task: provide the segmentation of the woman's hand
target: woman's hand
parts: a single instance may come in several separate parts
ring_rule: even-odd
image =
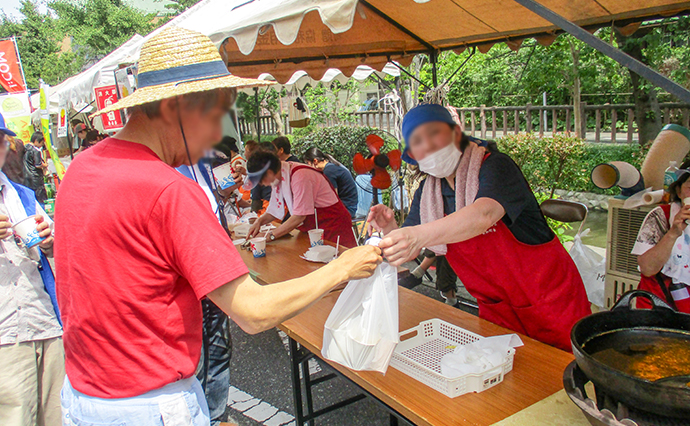
[[[367,219],[373,229],[383,232],[385,236],[390,232],[398,227],[395,219],[393,210],[382,204],[378,204],[371,208]]]
[[[45,218],[41,215],[37,215],[35,218],[36,224],[36,228],[39,233],[39,237],[46,238],[39,243],[39,247],[43,249],[48,250],[52,248],[54,240],[52,236],[52,231],[49,224],[45,220]]]
[[[343,282],[355,279],[362,279],[370,277],[374,272],[377,266],[382,262],[381,251],[378,247],[372,246],[361,246],[344,251],[337,259],[329,263],[329,265],[336,268],[343,273],[345,278]]]
[[[255,237],[259,234],[261,226],[263,225],[261,218],[259,218],[251,225],[247,235],[247,239],[250,239]]]
[[[396,229],[387,234],[379,243],[379,248],[383,249],[383,254],[388,262],[395,266],[399,266],[405,262],[410,260],[418,256],[423,247],[423,243],[419,237],[419,227],[404,227],[406,228]]]
[[[680,237],[683,233],[688,225],[685,221],[690,219],[690,204],[682,207],[678,214],[675,217],[669,233],[676,238]]]
[[[9,237],[13,233],[12,230],[12,224],[11,224],[8,216],[0,214],[0,239],[4,239]]]

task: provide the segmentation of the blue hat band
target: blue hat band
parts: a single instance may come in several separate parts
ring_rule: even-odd
[[[197,63],[159,70],[139,73],[137,79],[139,88],[161,85],[172,83],[181,83],[231,75],[223,61],[210,61],[212,62]]]

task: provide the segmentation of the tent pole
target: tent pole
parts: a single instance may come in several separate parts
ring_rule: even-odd
[[[432,79],[433,87],[435,88],[439,87],[438,86],[437,63],[438,55],[437,51],[433,51],[429,53],[430,60],[432,67]]]
[[[255,94],[256,112],[256,119],[257,139],[257,143],[261,143],[261,138],[260,117],[260,111],[259,100],[258,89],[256,86],[254,89]]]
[[[541,4],[534,0],[513,0],[517,3],[534,13],[556,25],[573,36],[624,66],[647,80],[653,84],[663,89],[679,98],[683,102],[690,103],[690,91],[654,70],[648,66],[618,49],[605,42],[574,23],[569,21]]]

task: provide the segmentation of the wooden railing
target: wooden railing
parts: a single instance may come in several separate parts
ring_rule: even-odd
[[[572,105],[559,105],[545,106],[528,104],[523,106],[457,108],[460,119],[467,134],[484,139],[495,139],[508,134],[515,134],[521,132],[537,132],[541,136],[552,134],[558,132],[570,132],[576,134],[574,119],[574,110]],[[582,127],[580,131],[583,138],[590,142],[631,143],[637,141],[638,134],[634,118],[635,114],[634,104],[615,104],[593,105],[581,103]],[[316,126],[320,128],[340,125],[361,127],[365,126],[377,128],[392,132],[394,122],[392,113],[382,111],[354,112],[347,120],[330,119]],[[663,124],[676,123],[690,128],[690,105],[679,103],[660,103]],[[275,134],[278,128],[271,116],[262,116],[260,120],[262,134]],[[243,134],[251,134],[251,125],[241,118],[239,118],[240,130]],[[284,131],[290,135],[292,130],[284,117]]]

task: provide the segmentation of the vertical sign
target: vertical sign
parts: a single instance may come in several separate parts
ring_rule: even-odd
[[[49,94],[50,86],[46,84],[41,80],[40,83],[40,109],[42,133],[43,133],[46,148],[53,162],[59,179],[62,180],[65,174],[65,169],[52,145],[51,138],[50,120],[49,111]]]
[[[98,87],[94,88],[97,106],[98,110],[102,109],[117,102],[118,100],[116,84],[110,86]],[[113,130],[123,128],[123,123],[122,118],[119,112],[115,111],[110,112],[105,114],[101,114],[102,121],[104,130]]]
[[[65,107],[61,106],[58,113],[58,120],[57,137],[68,137],[67,128],[67,111]]]
[[[29,141],[33,130],[31,119],[31,111],[28,92],[14,94],[4,93],[0,96],[0,111],[4,116],[7,127],[11,130],[16,133],[18,138],[25,142]]]
[[[0,84],[8,93],[16,93],[26,91],[26,86],[19,59],[14,38],[9,39],[0,40]]]

